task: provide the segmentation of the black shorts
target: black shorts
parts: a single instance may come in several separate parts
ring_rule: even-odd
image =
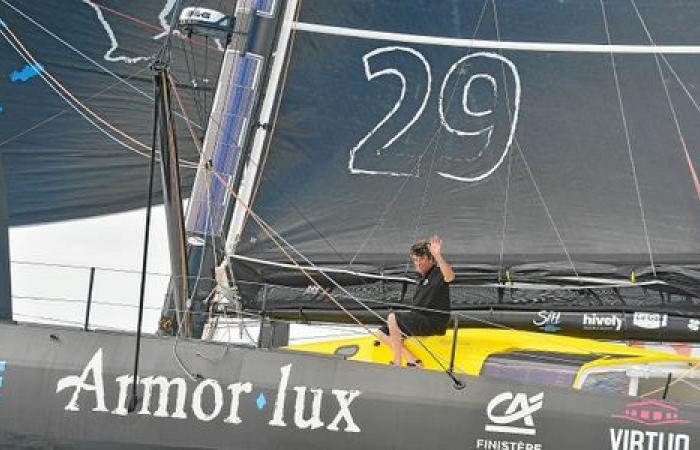
[[[395,312],[396,319],[401,332],[407,336],[427,336],[442,335],[445,333],[449,317],[449,315],[428,315],[413,311],[403,312]],[[388,325],[386,324],[379,328],[384,334],[389,335]]]

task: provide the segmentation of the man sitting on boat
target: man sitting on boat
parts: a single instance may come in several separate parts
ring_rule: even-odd
[[[386,324],[379,329],[377,336],[382,342],[391,347],[393,354],[392,364],[397,366],[401,365],[402,357],[406,358],[408,366],[421,366],[422,362],[403,344],[403,338],[411,336],[431,336],[444,334],[450,317],[448,312],[450,307],[449,285],[455,278],[454,271],[441,254],[442,240],[437,236],[432,236],[429,240],[416,242],[410,249],[410,254],[416,271],[420,277],[417,283],[412,303],[415,309],[405,312],[393,312],[389,313]]]

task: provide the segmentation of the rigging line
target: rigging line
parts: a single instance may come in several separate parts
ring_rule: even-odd
[[[429,172],[427,174],[418,216],[417,218],[412,241],[417,242],[418,231],[425,211],[431,178],[432,178],[434,165],[438,149],[439,149],[440,133],[442,130],[442,124],[439,122],[433,136],[429,142],[434,142],[434,150],[431,156]],[[447,111],[452,104],[459,85],[466,72],[460,71],[453,87],[446,105]],[[488,0],[484,0],[480,14],[474,31],[471,38],[474,39],[478,33],[485,13]],[[471,54],[473,47],[467,48],[467,55]],[[409,264],[407,262],[405,270],[407,273]]]
[[[203,73],[204,75],[203,84],[208,85],[209,81],[208,74],[208,47],[209,46],[205,47],[204,62],[204,66]],[[204,110],[207,111],[207,90],[203,89]],[[205,37],[205,41],[208,42],[209,37]]]
[[[105,130],[96,123],[66,97],[48,80],[44,74],[48,72],[44,69],[36,71],[38,74],[46,83],[59,97],[72,107],[75,111],[96,128],[112,140],[134,152],[142,156],[147,156],[145,153],[130,146]],[[33,58],[25,56],[5,32],[0,29],[0,33],[18,54],[29,64],[38,64]],[[9,32],[9,29],[5,24],[5,30]]]
[[[204,123],[204,115],[200,108],[199,102],[197,101],[196,90],[196,85],[193,85],[190,91],[191,99],[194,104],[197,111],[197,116],[201,123]],[[190,82],[194,81],[194,79],[190,67],[189,62],[189,58],[185,44],[182,41],[180,47],[182,49],[187,71],[188,77],[190,78]]]
[[[165,41],[155,56],[155,62],[162,64],[166,67],[169,67],[172,59],[172,38],[176,30],[175,24],[181,12],[182,0],[176,0],[175,4],[172,10],[172,14]],[[168,89],[166,85],[164,89]]]
[[[206,251],[202,251],[200,256],[199,265],[195,278],[194,283],[190,291],[192,293],[190,297],[190,309],[192,306],[192,300],[196,294],[199,283],[202,278],[200,275],[202,273],[202,269],[206,253]],[[205,227],[210,230],[212,226],[211,204],[209,183],[207,183],[207,211],[205,219]],[[216,253],[214,248],[213,239],[212,242],[212,248],[214,251],[214,260],[215,266],[217,262]],[[207,236],[205,234],[205,244],[204,248],[206,249]]]
[[[50,322],[54,324],[63,325],[73,325],[77,327],[82,329],[84,323],[67,319],[60,319],[43,316],[31,315],[27,314],[15,313],[12,315],[15,317],[22,317],[30,319],[37,319],[42,321],[46,321]],[[123,332],[126,330],[119,328],[113,327],[106,325],[101,325],[90,322],[90,330],[103,330],[110,331]]]
[[[54,263],[48,263],[41,261],[11,260],[10,264],[27,265],[31,265],[63,268],[72,269],[90,269],[94,268],[101,271],[121,273],[132,274],[141,274],[139,270],[113,268],[101,266],[89,266]],[[163,272],[147,272],[149,275],[165,277],[170,277],[171,274]]]
[[[71,111],[71,108],[65,108],[60,111],[38,122],[24,130],[0,142],[0,147],[12,142],[54,120],[66,113]],[[120,84],[119,81],[115,81],[110,85],[85,99],[86,101],[95,99],[101,96]],[[127,80],[139,75],[149,69],[145,65],[144,67],[126,77]]]
[[[164,28],[149,23],[136,17],[115,9],[103,5],[93,0],[88,0],[90,4],[92,4],[101,9],[140,25],[145,28],[158,32],[169,31]],[[210,46],[200,40],[185,36],[178,32],[177,38],[188,41],[198,46],[203,47],[206,49]],[[221,51],[214,46],[211,46],[214,50]]]
[[[512,152],[509,151],[506,180],[506,187],[504,195],[503,208],[503,217],[499,257],[498,283],[502,283],[502,272],[504,264],[503,264],[505,248],[505,242],[508,220],[509,199],[509,195],[512,160]]]
[[[672,101],[668,87],[664,78],[658,54],[654,52],[654,56],[660,78],[671,112],[672,116],[685,157],[690,171],[690,175],[693,182],[698,199],[700,200],[700,182],[697,175],[694,164],[690,156],[679,122],[676,109]],[[635,0],[630,0],[646,34],[650,42],[654,47],[656,44],[652,37],[650,32],[636,4]]]
[[[213,196],[211,190],[211,174],[207,172],[206,175],[208,179],[207,182],[207,204],[209,219],[209,230],[211,234],[211,243],[212,251],[214,258],[214,262],[216,266],[219,261],[218,253],[216,247],[216,233],[213,229],[212,206],[213,200]],[[205,239],[205,246],[206,244],[206,237]]]
[[[209,178],[205,182],[207,189],[207,217],[204,221],[208,221],[208,228],[211,234],[211,244],[214,257],[214,262],[216,266],[219,261],[216,247],[215,238],[216,234],[213,229],[212,208],[211,179],[211,174],[208,170],[205,174],[205,178]],[[192,137],[199,155],[200,155],[200,167],[205,167],[206,163],[204,156],[204,152],[201,144],[194,134],[194,130],[188,126],[188,129]],[[187,114],[175,84],[171,79],[171,85],[180,109]],[[204,251],[202,257],[196,279],[195,286],[201,278],[201,269],[203,265]],[[197,289],[192,289],[193,296]],[[205,246],[206,244],[206,235],[205,237]]]
[[[355,316],[351,313],[316,281],[279,243],[273,234],[277,236],[284,244],[298,255],[309,264],[313,266],[313,263],[309,260],[265,222],[257,214],[253,212],[252,208],[242,200],[224,180],[222,175],[209,166],[208,169],[221,183],[229,192],[246,210],[246,215],[252,217],[286,257],[322,292],[346,314],[361,326],[365,328],[368,333],[374,335],[372,331]],[[385,319],[379,315],[365,304],[351,294],[343,287],[325,273],[321,272],[322,275],[347,295],[369,312],[374,315],[382,321],[386,323]],[[422,342],[419,338],[417,342],[445,369],[443,365]],[[176,98],[179,102],[179,97],[176,87],[172,86],[173,91],[176,92]],[[200,147],[196,147],[200,153],[200,160],[204,156]],[[279,109],[279,102],[276,114]],[[284,77],[286,78],[286,68]],[[295,12],[298,14],[300,9]]]
[[[220,83],[221,72],[224,68],[223,63],[226,57],[229,52],[234,52],[237,59],[241,53],[237,50],[230,50],[242,46],[245,38],[243,34],[235,33],[230,43],[225,47],[222,55],[219,73],[217,75],[217,90],[222,92],[222,96],[230,91],[231,86],[234,82],[234,76],[227,77],[225,89],[222,82]],[[213,110],[209,115],[209,122],[207,128],[207,134],[213,138],[214,145],[218,140],[221,132],[222,126],[220,122],[214,118]],[[182,49],[185,54],[185,61],[187,65],[188,75],[192,78],[189,65],[189,61],[186,54],[186,47],[183,41]],[[252,15],[250,15],[247,23],[241,26],[237,26],[238,29],[248,30],[252,21]],[[200,106],[197,99],[196,92],[192,91],[190,93],[192,99],[199,112]],[[230,67],[236,66],[235,60]],[[212,153],[217,150],[215,145]],[[223,102],[225,107],[226,102],[225,99]],[[215,126],[216,132],[212,131]],[[203,114],[206,115],[206,109]]]
[[[290,197],[282,190],[273,187],[275,190],[277,195],[284,198],[285,200],[301,218],[326,244],[338,258],[339,262],[343,262],[347,265],[347,257],[341,254],[330,239],[319,230],[315,225],[302,211]]]
[[[139,400],[137,390],[138,371],[141,352],[141,343],[143,320],[143,315],[145,303],[145,294],[147,275],[146,273],[148,257],[153,199],[153,189],[156,158],[156,147],[158,140],[159,124],[160,114],[166,114],[169,112],[162,109],[161,101],[157,101],[154,105],[153,114],[152,135],[151,148],[149,162],[149,170],[148,193],[145,222],[142,262],[139,287],[139,301],[134,358],[133,380],[130,400],[128,409],[130,413],[135,410]],[[158,98],[163,95],[161,84],[157,84],[154,97]]]
[[[193,47],[191,43],[189,43],[189,47],[190,53],[192,57],[192,73],[194,74],[193,79],[194,83],[192,95],[193,98],[196,103],[201,103],[201,93],[198,87],[197,72],[198,74],[196,63],[196,56]],[[190,68],[189,63],[187,64],[188,70],[188,75]]]
[[[394,276],[378,275],[370,273],[341,269],[330,268],[316,265],[307,259],[305,260],[309,265],[303,268],[309,271],[313,271],[323,273],[330,273],[354,275],[363,278],[379,280],[393,281],[403,283],[408,282],[415,283],[415,280],[402,276]],[[248,261],[271,266],[293,269],[298,267],[292,264],[270,261],[235,254],[233,255],[229,255],[230,258],[238,260]]]
[[[430,164],[428,172],[425,176],[425,183],[418,213],[413,233],[412,242],[416,242],[418,237],[418,233],[425,210],[425,207],[427,203],[428,194],[430,186],[430,181],[432,177],[434,165],[439,146],[440,126],[438,126],[438,130],[435,135],[436,137],[433,146],[433,151],[430,158]],[[407,261],[405,268],[406,273],[410,264]],[[449,101],[448,103],[448,109],[449,107]]]
[[[260,218],[254,213],[250,207],[243,202],[225,181],[222,175],[209,166],[208,169],[209,173],[215,176],[219,181],[229,192],[238,201],[246,208],[248,214],[252,215],[254,219],[266,232],[273,241],[298,269],[302,271],[321,291],[326,292],[320,284],[307,273],[303,267],[299,265],[293,257],[287,253],[284,249],[276,240],[269,231],[270,231],[276,235],[291,249],[292,249],[312,266],[314,265],[285,240],[280,236]],[[175,86],[172,86],[177,101],[180,102],[180,97]],[[202,148],[197,145],[197,149],[200,153],[201,157],[203,158]],[[328,297],[332,299],[335,303],[335,299],[327,292]],[[338,304],[343,310],[347,312],[339,303]],[[363,325],[362,323],[358,321],[359,325]],[[342,290],[342,286],[338,285]],[[368,307],[367,309],[371,311]]]
[[[349,267],[352,267],[354,262],[374,235],[384,223],[388,214],[397,202],[407,185],[411,177],[405,177],[396,193],[390,201],[386,203],[385,207],[369,234],[365,238],[360,246],[350,261]],[[437,143],[441,129],[441,125],[438,125],[419,156],[414,167],[418,171],[423,159],[435,141],[435,145],[431,161],[431,173],[433,168],[434,157],[437,151]],[[477,34],[484,16],[485,11],[488,0],[484,0],[484,3],[472,37],[473,39]],[[416,238],[421,219],[419,217],[414,232],[414,242]],[[423,202],[424,202],[427,195],[428,181],[426,181],[426,189],[424,192]],[[449,103],[455,94],[457,83],[452,92]],[[405,266],[405,272],[407,272],[411,262],[407,262]],[[423,204],[421,206],[421,216],[423,213]],[[430,172],[428,176],[428,180],[431,174]],[[468,53],[472,50],[469,48]]]
[[[653,258],[651,243],[648,231],[642,199],[636,170],[636,166],[632,150],[632,147],[624,107],[619,79],[615,61],[614,53],[611,51],[609,52],[616,90],[621,117],[624,131],[628,154],[630,160],[636,193],[639,207],[643,230],[647,248],[649,254],[651,269],[654,277],[657,276]],[[612,45],[610,32],[604,4],[603,0],[600,0],[603,21],[608,45]]]
[[[72,100],[96,120],[108,128],[136,145],[149,150],[149,147],[121,130],[105,120],[80,101],[47,70],[43,68],[37,72],[44,82],[77,112],[84,118],[99,130],[116,142],[123,146],[140,155],[146,157],[151,157],[144,152],[136,149],[121,141],[94,122],[79,108],[64,96],[61,91],[67,95]],[[4,30],[12,37],[12,41],[2,30],[0,32],[7,41],[20,56],[28,63],[35,66],[39,64],[33,56],[22,44],[15,34],[4,24],[0,24],[0,28],[4,25]],[[194,164],[188,161],[181,160],[185,166]]]
[[[13,295],[11,299],[15,300],[32,301],[45,302],[68,303],[76,303],[85,304],[86,300],[84,299],[57,297],[25,296],[17,295]],[[91,304],[95,305],[126,308],[138,308],[139,305],[124,303],[105,301],[99,301],[93,300]],[[155,307],[144,307],[144,309],[157,311],[161,308]]]
[[[660,56],[664,61],[676,80],[679,84],[684,92],[691,102],[696,110],[700,113],[700,106],[692,94],[687,87],[663,53],[661,53]]]
[[[512,150],[508,156],[508,162],[506,180],[506,186],[504,194],[502,230],[501,237],[499,255],[498,283],[502,282],[502,274],[505,246],[505,241],[507,229],[508,218],[510,182],[512,166]],[[496,28],[497,38],[500,42],[500,28],[498,24],[498,15],[495,0],[492,0],[493,11],[495,28]],[[510,120],[512,121],[512,114],[510,110],[508,94],[506,88],[506,104]],[[505,74],[505,70],[502,66],[503,81],[506,82]]]
[[[213,143],[218,142],[222,128],[221,122],[215,118],[213,114],[209,114],[209,125],[206,132],[213,137]],[[191,98],[200,115],[204,118],[207,114],[206,109],[202,112],[198,99],[197,92],[190,90]],[[226,48],[241,47],[245,39],[242,34],[233,37],[233,42]],[[229,92],[232,86],[239,86],[243,88],[248,88],[243,85],[235,85],[235,77],[229,76],[225,88],[222,92]],[[187,67],[188,75],[192,78],[185,44],[183,43],[182,50],[183,50]],[[255,14],[249,14],[247,23],[241,27],[248,30]],[[237,58],[241,58],[241,54],[238,50],[234,51]],[[170,74],[173,79],[177,80],[176,74]],[[219,85],[218,81],[220,77],[220,72],[217,76],[217,85]],[[217,148],[215,145],[211,157]],[[225,55],[231,50],[227,50],[223,53]],[[217,128],[215,132],[212,132],[213,127]],[[193,60],[195,56],[192,52]],[[231,66],[235,66],[235,61]],[[221,85],[218,89],[221,90]],[[183,110],[182,105],[180,110]]]
[[[131,89],[153,102],[155,98],[128,81],[128,78],[123,78],[118,75],[83,52],[57,35],[28,15],[6,0],[0,0],[3,3],[8,6],[18,14],[47,34],[74,52],[120,82],[131,88]],[[196,123],[192,123],[196,127],[202,129],[202,126]],[[184,119],[182,115],[175,113],[179,118]]]
[[[208,119],[210,124],[205,132],[211,134],[212,128],[216,127],[217,129],[215,137],[214,142],[218,139],[219,133],[222,127],[221,122],[215,119],[211,113],[210,114]],[[184,86],[188,86],[186,82],[179,81],[177,76],[173,73],[170,73],[170,78],[176,81],[176,83]],[[195,107],[199,110],[198,104],[196,103],[197,101],[195,97],[192,89],[188,89],[191,94],[190,98],[193,104],[195,102]],[[203,139],[197,138],[197,141],[203,144]],[[201,115],[206,116],[206,111],[203,111]],[[190,133],[192,135],[196,137],[198,135]],[[179,110],[183,111],[183,106]],[[183,117],[187,114],[183,113]],[[231,82],[233,81],[228,81]]]
[[[569,263],[576,277],[580,276],[571,257],[567,247],[559,230],[555,222],[550,210],[536,181],[533,173],[527,161],[517,138],[514,135],[513,142],[524,164],[546,214]],[[497,8],[494,0],[492,0],[493,4],[495,26],[498,39],[500,43],[500,28],[498,24]],[[511,123],[513,119],[512,112],[510,108],[510,101],[508,91],[509,90],[505,89],[506,103],[506,109],[508,113]],[[504,83],[506,79],[505,67],[501,66]]]

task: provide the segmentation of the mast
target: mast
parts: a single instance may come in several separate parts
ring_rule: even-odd
[[[192,337],[201,337],[204,326],[205,311],[211,305],[207,302],[216,286],[213,275],[215,269],[226,256],[224,242],[236,201],[230,197],[229,188],[237,191],[245,162],[249,157],[250,138],[261,126],[253,118],[257,116],[260,95],[273,60],[271,56],[273,43],[278,31],[283,2],[274,1],[261,4],[247,0],[239,0],[236,10],[234,34],[227,36],[227,44],[202,150],[203,163],[198,170],[186,222],[186,242],[189,268],[188,276],[191,281],[190,304],[193,320]],[[226,187],[210,172],[214,171],[228,180]],[[164,316],[173,303],[170,293],[164,307]]]
[[[172,115],[169,76],[167,66],[157,67],[154,79],[156,86],[156,91],[160,93],[159,103],[160,103],[159,133],[161,164],[161,177],[163,190],[171,268],[171,279],[169,292],[170,306],[174,309],[180,336],[191,337],[191,320],[186,313],[187,309],[188,286],[184,219],[175,128]]]

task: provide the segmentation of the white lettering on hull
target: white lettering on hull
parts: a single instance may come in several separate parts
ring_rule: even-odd
[[[622,429],[610,428],[610,440],[612,450],[690,450],[690,436],[686,434],[656,431],[644,431],[632,429]]]
[[[136,381],[143,388],[140,406],[137,414],[170,419],[187,419],[187,400],[190,399],[190,408],[197,421],[210,422],[220,417],[224,407],[224,390],[216,379],[204,379],[195,386],[190,395],[187,381],[183,378],[169,379],[163,376],[146,376]],[[134,382],[132,375],[125,374],[115,378],[117,389],[117,398],[115,407],[110,411],[106,407],[103,368],[103,350],[98,349],[80,374],[63,377],[57,381],[56,394],[72,387],[74,390],[64,410],[74,412],[80,411],[79,400],[86,401],[82,392],[94,393],[94,407],[92,411],[109,413],[118,416],[128,416],[129,394]],[[294,416],[294,425],[297,429],[310,430],[322,429],[326,423],[323,418],[323,408],[324,390],[320,388],[309,389],[305,386],[293,386],[290,390],[295,391]],[[325,429],[331,431],[362,432],[352,416],[351,403],[362,394],[357,390],[332,389],[331,393],[336,402],[337,410],[334,415],[330,415],[325,418],[334,417]],[[278,427],[288,427],[285,418],[285,407],[292,364],[288,364],[280,368],[280,377],[275,399],[272,418],[267,425]],[[237,382],[226,386],[230,405],[224,423],[238,425],[244,421],[239,415],[240,399],[243,394],[251,394],[255,388],[251,382]],[[312,396],[309,413],[306,409],[307,390]],[[260,392],[260,396],[264,399],[264,393]],[[263,402],[258,409],[265,407]],[[339,427],[344,423],[345,427]]]

